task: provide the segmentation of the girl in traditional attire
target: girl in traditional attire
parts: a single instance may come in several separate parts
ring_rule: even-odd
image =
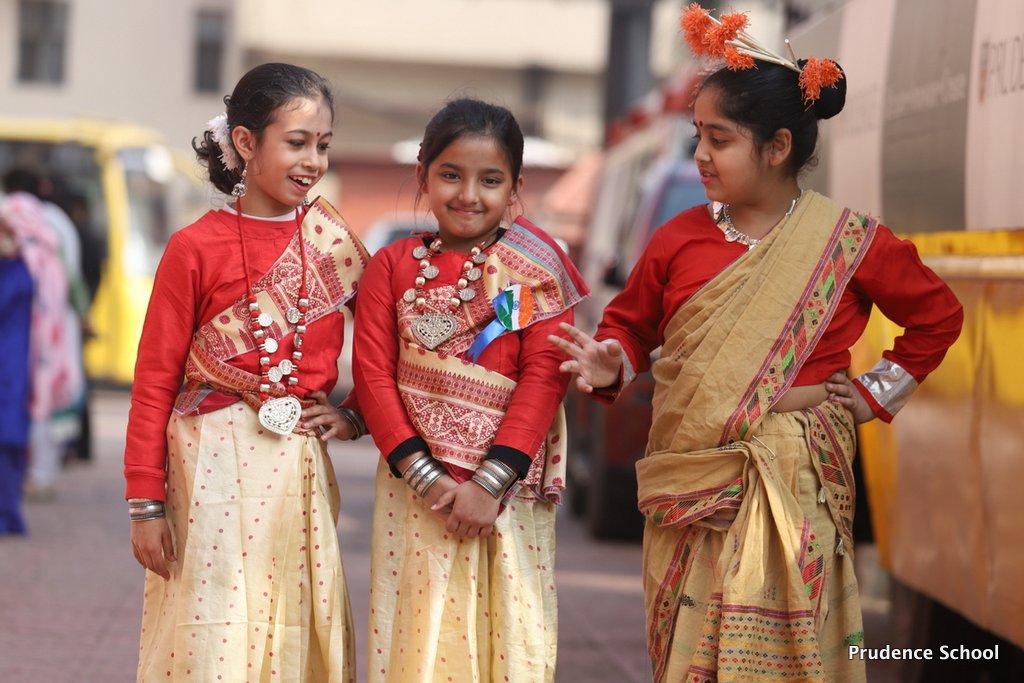
[[[368,256],[332,206],[320,198],[306,209],[304,196],[327,171],[334,103],[326,80],[309,70],[286,64],[263,64],[246,73],[226,101],[227,109],[193,145],[215,188],[235,199],[172,236],[159,266],[139,348],[127,436],[125,467],[134,554],[147,571],[138,681],[354,681],[353,632],[336,528],[340,496],[325,443],[329,437],[350,438],[360,430],[325,398],[337,379],[337,360],[343,339],[343,316],[338,310],[353,294]]]
[[[394,682],[553,681],[556,654],[557,614],[554,580],[555,507],[564,486],[566,441],[561,403],[568,380],[557,370],[565,356],[545,338],[573,319],[572,307],[588,293],[576,269],[549,235],[520,216],[507,225],[503,220],[522,188],[523,133],[508,109],[465,98],[448,103],[427,125],[416,171],[419,190],[439,224],[439,231],[402,239],[376,253],[361,283],[354,349],[354,379],[360,407],[383,458],[378,468],[372,555],[368,680]]]
[[[581,390],[611,399],[636,373],[651,368],[656,384],[647,456],[637,464],[639,506],[645,516],[644,575],[648,647],[656,683],[769,680],[864,681],[864,662],[848,656],[848,647],[864,640],[852,557],[853,482],[850,465],[855,452],[855,423],[878,417],[888,422],[940,360],[961,331],[962,308],[948,287],[922,263],[912,243],[898,239],[877,221],[800,187],[797,179],[816,149],[818,120],[837,115],[845,102],[845,77],[834,62],[810,59],[794,63],[761,50],[742,30],[746,17],[735,13],[718,20],[691,4],[682,24],[697,53],[726,58],[730,64],[705,78],[695,97],[696,160],[710,204],[687,209],[657,230],[620,295],[610,303],[593,338],[572,328],[572,343],[553,337],[552,342],[575,357],[563,364]],[[905,330],[874,367],[851,382],[846,377],[851,348],[866,325],[873,304]],[[651,364],[649,354],[660,345],[660,358]]]

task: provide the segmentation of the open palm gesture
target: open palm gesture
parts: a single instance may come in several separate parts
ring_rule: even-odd
[[[568,340],[555,335],[549,335],[548,340],[572,357],[560,365],[559,371],[576,375],[576,387],[584,393],[591,393],[596,388],[606,387],[618,382],[623,362],[621,345],[616,342],[599,342],[572,325],[561,323],[560,328],[572,339]]]

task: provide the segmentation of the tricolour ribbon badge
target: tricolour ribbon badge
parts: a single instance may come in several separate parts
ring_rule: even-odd
[[[470,361],[476,363],[487,346],[505,331],[517,331],[529,325],[533,318],[536,306],[535,298],[530,288],[519,284],[515,284],[507,287],[491,300],[497,318],[480,332],[468,351],[467,356]]]

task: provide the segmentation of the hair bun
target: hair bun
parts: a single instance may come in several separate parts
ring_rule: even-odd
[[[834,85],[821,88],[819,97],[812,105],[818,119],[829,119],[841,112],[845,105],[847,86],[846,76],[841,66],[833,60],[833,62],[840,72],[840,78]],[[800,59],[796,62],[801,69],[808,63],[808,59]]]

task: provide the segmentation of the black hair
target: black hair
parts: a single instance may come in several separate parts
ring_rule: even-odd
[[[464,136],[477,136],[491,138],[501,147],[511,168],[513,184],[518,181],[522,168],[524,139],[520,126],[510,111],[504,107],[470,98],[461,98],[450,101],[431,118],[426,127],[417,159],[425,172],[436,158],[454,141]]]
[[[735,70],[724,67],[709,75],[699,87],[698,93],[715,90],[718,108],[722,115],[751,131],[755,147],[759,151],[781,129],[788,129],[792,136],[792,149],[787,168],[795,176],[816,163],[815,153],[818,140],[818,120],[831,118],[840,112],[845,104],[846,80],[844,72],[835,86],[822,88],[820,98],[810,105],[803,102],[803,92],[798,84],[799,74],[789,68],[755,59],[755,68]],[[799,60],[801,68],[807,60]]]
[[[231,95],[224,97],[229,132],[237,126],[242,126],[253,132],[258,140],[263,130],[271,123],[277,109],[298,98],[320,99],[330,108],[332,121],[334,116],[333,94],[326,79],[309,69],[285,63],[267,63],[255,67],[246,73],[237,83]],[[230,194],[233,187],[241,179],[242,168],[227,170],[221,160],[221,150],[210,130],[206,130],[200,138],[193,138],[192,145],[200,162],[207,166],[211,183],[223,193]]]
[[[3,184],[4,190],[8,193],[22,192],[32,194],[38,198],[41,197],[42,191],[41,178],[34,172],[26,168],[15,167],[9,170],[3,177]]]

